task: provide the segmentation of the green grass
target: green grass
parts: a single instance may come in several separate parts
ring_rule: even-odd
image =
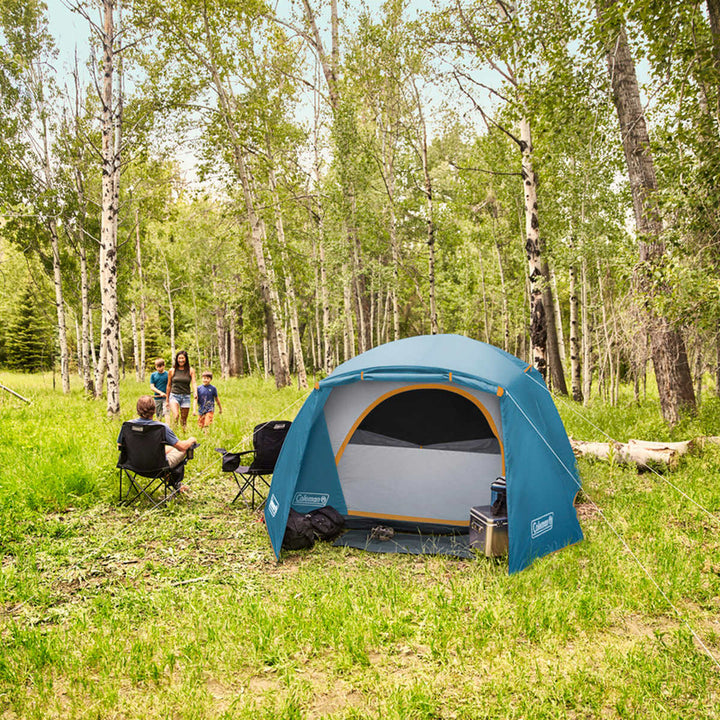
[[[122,419],[133,417],[134,400],[145,388],[128,379],[122,385],[123,418],[107,420],[103,404],[85,400],[76,385],[68,398],[52,388],[51,377],[0,373],[0,381],[34,400],[30,406],[0,394],[0,718],[395,718],[719,718],[720,672],[609,527],[610,522],[711,651],[720,659],[720,487],[717,482],[720,448],[710,446],[686,459],[668,478],[713,515],[709,517],[656,475],[600,462],[580,463],[586,493],[602,510],[607,522],[590,507],[581,519],[586,540],[535,562],[529,569],[509,578],[503,562],[371,554],[321,545],[274,560],[263,524],[247,509],[230,505],[234,486],[221,472],[215,446],[246,447],[253,424],[279,415],[292,420],[304,394],[296,389],[277,390],[261,378],[216,383],[225,410],[202,443],[188,474],[192,495],[161,510],[116,507],[115,439]],[[616,438],[679,439],[717,432],[718,402],[707,400],[699,416],[678,429],[666,431],[652,401],[637,408],[574,407]],[[603,439],[567,406],[558,403],[570,433],[581,439]]]

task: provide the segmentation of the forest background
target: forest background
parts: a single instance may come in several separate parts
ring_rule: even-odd
[[[155,356],[187,350],[196,368],[212,367],[224,377],[260,370],[284,387],[295,373],[300,386],[374,345],[409,335],[452,331],[485,340],[536,364],[554,390],[587,401],[594,391],[614,404],[622,381],[631,381],[639,398],[653,361],[663,415],[671,424],[701,401],[708,370],[719,388],[717,139],[720,122],[720,13],[717,2],[580,1],[339,3],[205,0],[63,2],[89,34],[68,69],[43,2],[5,0],[0,11],[0,128],[0,364],[23,371],[56,368],[66,393],[71,372],[78,372],[89,395],[106,398],[109,415],[119,413],[119,378],[128,371],[143,382]]]

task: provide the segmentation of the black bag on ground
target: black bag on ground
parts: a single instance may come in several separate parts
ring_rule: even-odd
[[[301,514],[290,508],[290,510],[282,544],[282,548],[288,550],[295,550],[313,547],[315,541],[314,536],[313,526],[308,515]]]
[[[331,541],[338,537],[342,532],[345,525],[345,521],[343,517],[336,509],[331,506],[325,506],[311,511],[308,515],[315,534],[319,540],[326,541]]]
[[[222,453],[222,472],[234,472],[240,465],[241,453],[231,452],[226,451],[224,448],[215,448],[216,451]]]

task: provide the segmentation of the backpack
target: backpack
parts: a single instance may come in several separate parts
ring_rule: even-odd
[[[345,525],[345,521],[342,515],[336,509],[331,506],[325,506],[311,511],[307,516],[309,519],[315,534],[319,540],[326,541],[333,540],[341,534]]]
[[[308,515],[304,515],[297,512],[291,508],[289,514],[285,532],[282,544],[282,549],[295,550],[309,548],[314,545],[314,533],[312,524]]]

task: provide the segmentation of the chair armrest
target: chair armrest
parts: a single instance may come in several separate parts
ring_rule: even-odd
[[[199,442],[195,442],[186,452],[186,459],[188,460],[193,459],[194,455],[194,450],[199,446]]]

